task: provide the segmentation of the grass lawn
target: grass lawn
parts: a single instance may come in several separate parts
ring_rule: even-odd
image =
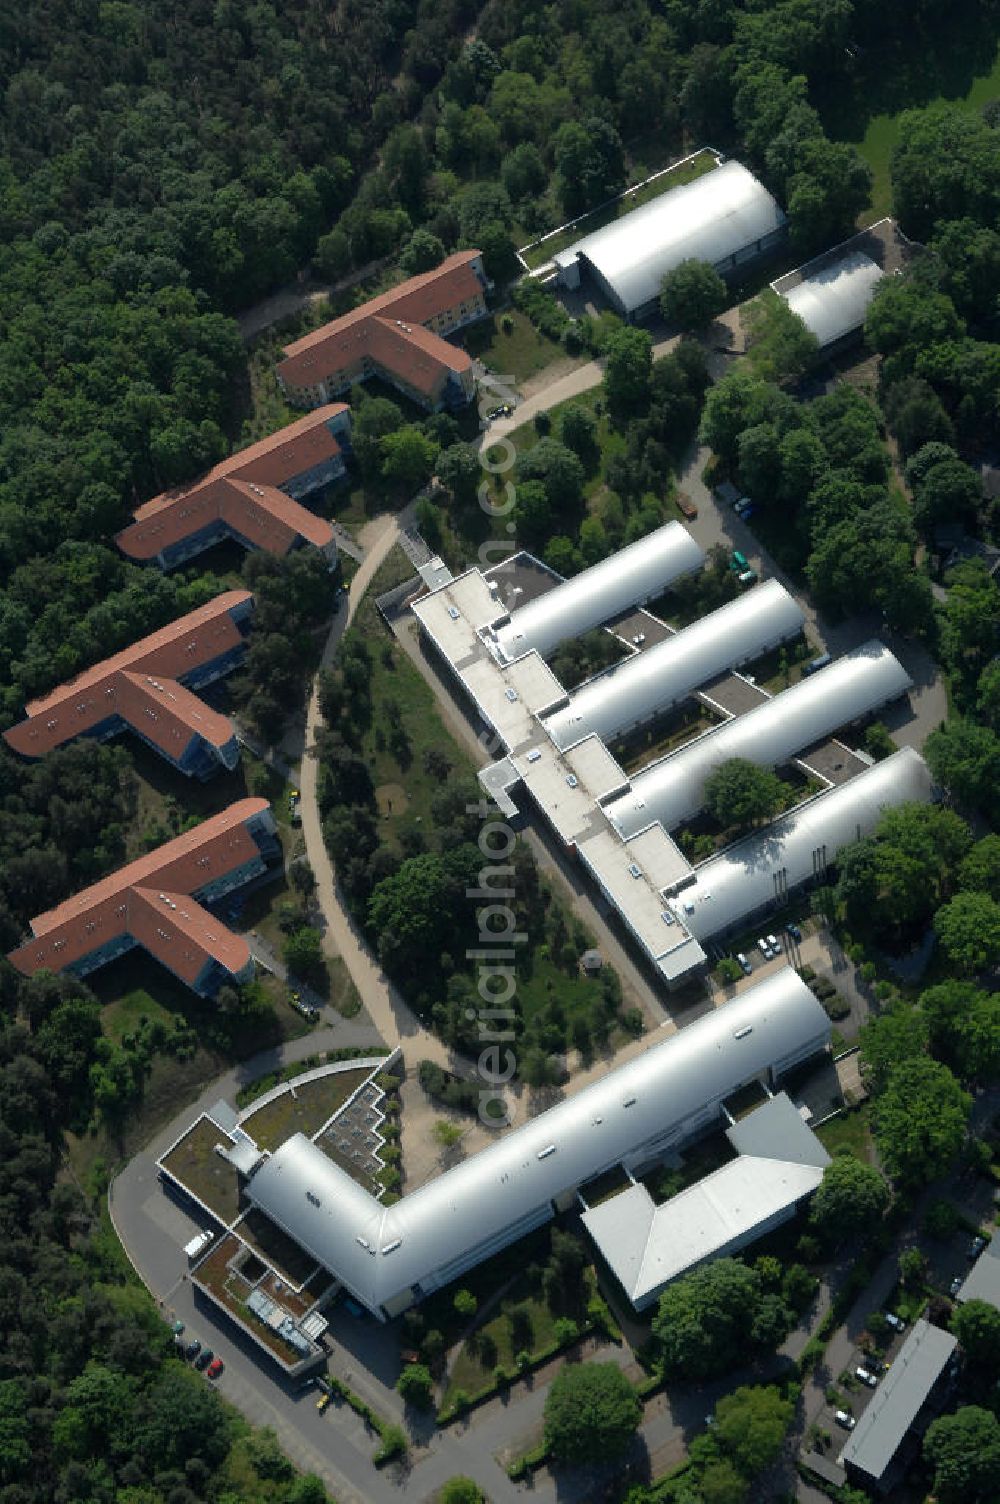
[[[714,169],[717,164],[715,157],[706,151],[693,160],[663,174],[654,181],[584,216],[573,226],[522,249],[521,255],[530,270],[543,265],[559,251],[608,224],[663,193],[693,180]]]
[[[871,1163],[871,1103],[866,1103],[859,1107],[846,1111],[815,1130],[823,1145],[831,1155],[847,1151],[866,1164]]]
[[[499,1364],[511,1371],[518,1349],[513,1344],[511,1318],[500,1312],[476,1333],[472,1345],[468,1341],[461,1346],[450,1375],[443,1401],[446,1407],[459,1390],[471,1395],[489,1384],[495,1367]],[[537,1351],[553,1343],[555,1318],[545,1303],[529,1290],[526,1282],[519,1281],[507,1292],[507,1298],[517,1302],[526,1312],[531,1324],[532,1338],[529,1351]],[[480,1352],[490,1359],[487,1366],[481,1361]]]
[[[522,312],[512,308],[476,323],[463,333],[462,342],[471,355],[479,359],[491,370],[502,378],[508,378],[515,383],[523,382],[558,360],[569,360],[561,344],[539,333]],[[575,363],[583,364],[588,357],[583,356]]]
[[[595,979],[562,970],[539,948],[534,954],[531,976],[518,973],[517,996],[526,1025],[544,1008],[558,1005],[565,1014],[568,1040],[574,1017],[581,1011],[586,1014],[593,1003],[600,1001],[599,983]]]
[[[244,1127],[261,1148],[272,1150],[295,1133],[302,1133],[311,1138],[360,1085],[369,1073],[366,1068],[341,1070],[317,1080],[298,1086],[293,1080],[282,1095],[259,1109],[245,1120]]]
[[[461,747],[454,740],[441,719],[431,689],[385,627],[375,607],[373,598],[413,572],[401,550],[395,550],[378,574],[349,631],[363,637],[371,652],[371,685],[372,721],[364,732],[361,751],[372,772],[384,842],[398,849],[401,830],[416,825],[429,832],[433,829],[432,803],[435,795],[444,785],[424,769],[424,756],[432,748],[446,751],[452,766],[448,781],[474,778],[476,769]],[[383,708],[390,699],[398,706],[405,735],[404,762],[400,762],[390,747],[389,724]]]
[[[915,84],[913,98],[895,111],[877,114],[868,118],[863,137],[847,133],[846,139],[853,141],[873,171],[872,208],[862,216],[862,223],[869,224],[891,212],[891,189],[889,171],[891,154],[899,138],[899,116],[906,111],[942,102],[955,104],[970,112],[978,112],[988,101],[1000,97],[1000,53],[995,53],[989,64],[985,58],[977,65],[981,71],[969,81],[968,74],[959,83],[939,80],[940,88],[930,93],[923,79],[921,95],[917,94]],[[946,61],[929,66],[947,66]],[[958,92],[964,84],[966,92]]]

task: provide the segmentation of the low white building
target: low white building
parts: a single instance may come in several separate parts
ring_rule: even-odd
[[[911,678],[892,653],[879,641],[874,639],[753,709],[708,732],[633,776],[629,792],[606,805],[608,816],[625,839],[657,820],[669,832],[701,809],[705,782],[712,772],[727,761],[738,757],[762,767],[776,767],[838,730],[900,697],[912,686]],[[569,713],[559,711],[553,720]]]
[[[788,1097],[782,1092],[729,1128],[726,1135],[739,1156],[658,1207],[644,1184],[637,1183],[583,1213],[582,1223],[634,1308],[641,1311],[655,1302],[668,1283],[704,1263],[739,1251],[791,1218],[821,1182],[830,1156]]]
[[[705,261],[723,276],[735,272],[777,246],[785,236],[786,216],[768,190],[740,162],[727,161],[690,182],[667,191],[557,253],[554,258],[559,283],[570,289],[577,287],[584,267],[616,310],[625,319],[641,319],[656,311],[664,276],[687,259]]]
[[[571,1203],[580,1185],[617,1165],[639,1170],[720,1120],[723,1101],[750,1080],[763,1078],[772,1086],[792,1068],[827,1048],[831,1023],[815,997],[792,970],[785,968],[537,1117],[500,1137],[486,1149],[386,1208],[302,1134],[296,1134],[273,1152],[247,1182],[246,1196],[380,1319],[392,1317],[543,1223]]]
[[[551,714],[544,723],[555,744],[564,750],[592,732],[609,742],[676,706],[698,688],[728,669],[752,662],[773,648],[798,635],[806,622],[799,605],[779,581],[770,579],[676,633],[595,677],[571,694],[567,705]]]

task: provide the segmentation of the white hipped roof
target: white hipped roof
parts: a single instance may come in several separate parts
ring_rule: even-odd
[[[869,305],[884,274],[876,262],[862,252],[855,250],[815,272],[782,295],[791,309],[798,315],[823,348],[863,327]]]
[[[740,162],[728,161],[687,184],[668,191],[570,246],[558,259],[562,264],[581,254],[592,265],[629,314],[658,298],[664,276],[684,260],[697,259],[719,267],[782,227],[786,217],[767,189]]]
[[[734,927],[744,919],[795,887],[821,874],[842,847],[873,832],[884,810],[909,802],[927,802],[931,799],[932,779],[925,762],[913,748],[904,748],[842,785],[808,801],[787,816],[727,849],[698,868],[695,880],[672,901],[675,909],[699,942]]]
[[[591,630],[632,606],[655,598],[677,579],[702,567],[705,554],[679,522],[671,522],[512,612],[509,624],[498,628],[495,635],[501,661],[510,661],[535,648],[545,658],[563,641]]]
[[[776,644],[794,636],[804,627],[804,614],[780,581],[768,580],[688,627],[606,671],[572,694],[568,705],[547,718],[545,725],[557,746],[564,750],[593,732],[608,742],[623,730],[668,709],[696,689],[735,664],[750,662]]]
[[[912,680],[890,651],[875,639],[754,709],[705,734],[634,776],[630,791],[606,806],[608,817],[626,839],[656,820],[669,831],[697,812],[702,806],[705,780],[720,764],[737,757],[763,767],[775,767],[838,729],[888,703],[911,687]]]
[[[747,1116],[727,1134],[740,1156],[658,1207],[644,1185],[638,1184],[583,1213],[583,1224],[637,1310],[649,1305],[669,1282],[702,1263],[743,1246],[758,1230],[787,1214],[819,1185],[830,1156],[783,1092]],[[744,1148],[739,1131],[743,1129],[749,1143]]]
[[[618,1163],[634,1160],[646,1146],[667,1139],[689,1121],[700,1121],[737,1088],[777,1063],[806,1058],[829,1041],[830,1022],[815,997],[791,969],[785,968],[534,1119],[498,1138],[490,1147],[385,1208],[301,1133],[285,1141],[248,1181],[247,1196],[372,1311],[391,1305],[415,1286],[432,1289],[551,1215],[553,1199]]]

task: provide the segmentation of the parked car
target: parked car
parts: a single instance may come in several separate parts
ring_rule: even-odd
[[[751,504],[742,511],[741,515],[744,522],[749,522],[753,517],[756,514],[757,508],[755,504]]]
[[[760,937],[757,942],[758,947],[765,959],[771,959],[773,955],[778,954],[772,948],[767,937]]]
[[[695,519],[698,514],[697,506],[685,492],[679,491],[677,494],[677,505],[683,516],[689,520]]]
[[[862,1383],[871,1388],[876,1387],[878,1382],[877,1376],[868,1369],[859,1365],[855,1370],[855,1377]]]
[[[173,1322],[171,1330],[175,1337],[181,1336],[185,1330],[185,1323],[178,1319]]]
[[[766,937],[774,955],[780,954],[781,948],[780,940],[773,934],[768,934]]]
[[[903,1331],[906,1326],[905,1320],[895,1313],[889,1311],[885,1317],[886,1321],[893,1330],[897,1332]]]
[[[332,1401],[332,1393],[322,1393],[316,1403],[317,1412],[323,1414]]]
[[[215,1357],[207,1367],[206,1374],[209,1379],[215,1380],[222,1374],[224,1367],[223,1360],[219,1357]]]
[[[745,975],[752,974],[752,963],[744,953],[737,953],[735,958],[738,964]]]
[[[745,495],[740,497],[732,503],[733,510],[739,514],[741,514],[752,505],[752,500]]]
[[[749,567],[749,562],[745,555],[738,550],[734,550],[732,555],[731,568],[738,572],[745,570]]]
[[[786,925],[786,931],[797,944],[802,941],[802,932],[800,927],[796,924],[791,922]]]
[[[747,586],[756,582],[758,577],[756,571],[750,568],[740,572],[737,578],[740,585]]]
[[[856,1418],[850,1413],[841,1409],[835,1411],[835,1419],[837,1424],[848,1430],[853,1430],[856,1424]]]
[[[214,1360],[215,1355],[211,1348],[204,1348],[197,1356],[194,1363],[195,1368],[201,1371],[205,1371]]]
[[[978,1257],[981,1252],[985,1249],[987,1241],[985,1237],[977,1234],[972,1240],[967,1250],[967,1258],[971,1261]]]
[[[184,1348],[184,1355],[189,1362],[195,1359],[201,1350],[201,1344],[198,1339],[194,1339]]]
[[[951,1282],[949,1289],[952,1297],[956,1297],[964,1282],[964,1277],[961,1275],[956,1275]]]

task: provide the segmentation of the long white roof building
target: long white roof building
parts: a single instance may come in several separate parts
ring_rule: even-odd
[[[782,295],[791,309],[799,316],[823,348],[863,328],[869,305],[884,274],[875,261],[859,250],[853,250],[809,275]]]
[[[838,729],[892,701],[911,687],[912,680],[892,653],[879,640],[873,640],[745,714],[711,730],[633,777],[629,792],[605,806],[609,818],[625,839],[658,820],[668,832],[701,809],[706,778],[721,764],[733,758],[742,758],[763,767],[775,767]]]
[[[607,742],[673,707],[696,689],[729,668],[749,662],[801,632],[805,618],[798,604],[779,581],[770,579],[665,640],[600,674],[571,695],[569,704],[553,714],[544,722],[557,746],[564,750],[593,732]]]
[[[686,259],[698,259],[725,273],[752,259],[777,241],[784,231],[785,215],[767,189],[739,162],[729,161],[686,184],[667,191],[561,251],[553,258],[561,281],[570,287],[579,283],[579,264],[583,261],[621,315],[634,318],[656,305],[664,276]]]
[[[695,880],[673,899],[674,909],[699,942],[731,930],[805,882],[821,877],[842,847],[873,832],[884,810],[909,802],[929,802],[933,781],[925,762],[913,748],[904,748],[847,782],[808,801],[782,819],[730,847],[696,869]]]
[[[671,522],[513,611],[507,624],[499,626],[490,635],[502,663],[511,661],[534,649],[543,657],[549,656],[562,641],[578,636],[598,626],[631,607],[646,602],[662,594],[675,580],[702,567],[705,555],[681,523]]]
[[[718,1118],[722,1101],[742,1085],[768,1071],[773,1079],[827,1046],[830,1022],[816,998],[793,971],[786,968],[540,1115],[498,1138],[491,1146],[386,1208],[300,1133],[273,1152],[247,1183],[248,1198],[337,1278],[373,1313],[384,1319],[395,1314],[550,1218],[557,1203],[595,1176],[620,1163],[633,1168],[650,1162]]]

